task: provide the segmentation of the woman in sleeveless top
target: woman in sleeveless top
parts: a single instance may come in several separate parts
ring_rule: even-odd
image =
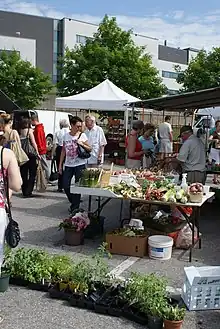
[[[25,198],[27,198],[32,197],[32,193],[34,188],[37,170],[37,157],[34,155],[28,155],[29,159],[29,161],[21,166],[20,168],[21,176],[23,181],[22,188],[22,193]],[[35,150],[38,157],[40,160],[40,154],[39,156],[37,145],[34,136],[33,131],[31,128],[31,123],[29,118],[23,118],[20,124],[20,139],[29,137],[30,141],[30,142]]]
[[[141,166],[141,164],[144,152],[142,149],[142,145],[138,139],[142,132],[144,128],[144,124],[143,121],[138,120],[133,122],[132,130],[126,139],[127,159],[127,168],[134,169],[134,168],[139,169]]]
[[[21,147],[20,142],[20,140],[19,135],[17,131],[12,129],[13,122],[12,118],[10,114],[2,113],[0,116],[1,120],[0,125],[1,125],[0,129],[4,131],[5,142],[5,146],[6,148],[10,148],[10,143],[18,143]]]
[[[2,170],[4,170],[5,175],[9,176],[8,177],[8,182],[10,191],[14,191],[17,192],[20,190],[21,186],[21,178],[19,168],[14,154],[12,150],[7,149],[3,149],[1,145],[0,147],[0,155],[3,151],[3,165],[1,162],[1,155],[0,158],[0,266],[2,266],[4,255],[4,243],[5,231],[7,224],[7,217],[5,209],[6,197],[4,182],[3,177]],[[0,315],[0,323],[3,319]]]

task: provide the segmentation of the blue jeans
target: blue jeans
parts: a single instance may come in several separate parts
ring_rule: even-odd
[[[65,166],[65,169],[63,175],[63,187],[69,201],[71,205],[70,207],[72,211],[79,208],[80,204],[81,195],[79,194],[74,194],[70,192],[70,189],[71,181],[74,175],[75,175],[75,183],[79,182],[80,178],[81,178],[82,172],[85,168],[85,165],[82,165],[74,167],[69,167]]]

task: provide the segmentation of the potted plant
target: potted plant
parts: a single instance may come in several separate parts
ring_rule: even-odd
[[[154,274],[144,275],[133,273],[128,283],[125,288],[125,297],[130,304],[136,304],[141,312],[148,318],[148,329],[162,329],[163,325],[163,315],[162,310],[166,307],[167,303],[166,296],[166,280],[162,277],[157,276]]]
[[[186,310],[185,308],[181,308],[177,306],[169,306],[165,308],[163,312],[164,324],[164,329],[180,329],[182,326],[183,321],[185,316]]]
[[[22,248],[20,248],[13,252],[10,258],[6,261],[4,265],[4,269],[11,274],[10,282],[18,285],[29,286],[34,289],[41,290],[45,289],[47,290],[51,280],[51,256],[46,252],[42,250]],[[34,286],[30,285],[34,284]]]
[[[11,256],[11,248],[7,245],[5,245],[4,252],[4,258],[3,263],[1,268],[0,266],[0,292],[6,292],[9,286],[10,273],[8,269],[6,267],[6,263],[10,260]]]
[[[64,229],[65,237],[65,244],[73,246],[76,246],[84,243],[84,231],[86,228],[90,223],[89,217],[88,217],[87,213],[83,212],[79,212],[69,218],[65,219],[60,223],[59,228],[60,229]]]

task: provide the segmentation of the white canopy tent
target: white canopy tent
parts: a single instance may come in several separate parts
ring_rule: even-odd
[[[122,90],[111,82],[110,80],[106,79],[105,81],[87,91],[72,96],[56,98],[55,108],[81,109],[87,109],[87,110],[91,109],[95,110],[112,111],[125,111],[127,108],[126,104],[130,102],[134,102],[139,100],[138,98],[134,97],[127,93]]]

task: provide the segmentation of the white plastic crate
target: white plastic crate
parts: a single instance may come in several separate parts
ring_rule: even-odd
[[[184,268],[185,276],[184,280],[184,284],[182,294],[182,298],[186,305],[189,310],[209,310],[220,309],[220,266],[215,266],[197,267],[191,266],[193,267],[188,267]]]

